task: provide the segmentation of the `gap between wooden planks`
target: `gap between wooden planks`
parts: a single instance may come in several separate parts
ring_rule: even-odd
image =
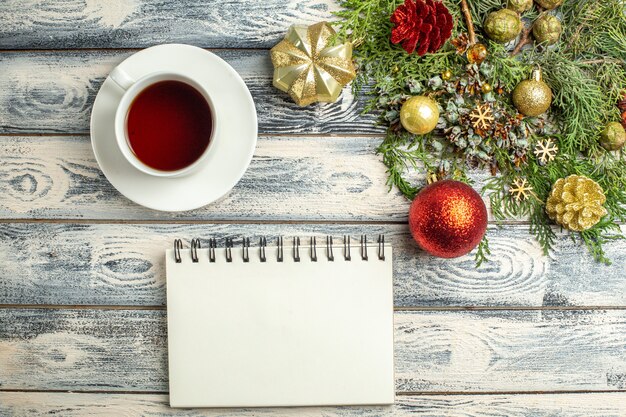
[[[626,390],[618,389],[614,390],[568,390],[526,391],[397,391],[394,395],[403,397],[416,396],[448,396],[452,395],[459,396],[491,396],[520,395],[559,395],[582,394],[626,393]],[[169,391],[146,391],[126,390],[120,391],[98,390],[75,390],[47,389],[43,390],[37,389],[10,389],[0,388],[0,392],[9,393],[59,393],[82,394],[107,395],[109,394],[122,395],[160,395],[169,394]]]
[[[593,311],[616,310],[626,310],[626,306],[601,306],[596,306],[394,306],[394,312],[411,311],[516,311]],[[167,305],[105,305],[87,304],[75,305],[53,304],[0,304],[0,309],[38,309],[61,310],[65,309],[78,310],[167,310]]]

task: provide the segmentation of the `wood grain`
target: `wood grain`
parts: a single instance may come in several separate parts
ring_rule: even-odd
[[[626,386],[626,310],[575,310],[571,311],[464,311],[396,312],[395,317],[395,356],[396,384],[398,392],[476,392],[600,390],[624,390]],[[0,309],[0,361],[3,365],[0,371],[2,389],[126,391],[167,391],[166,312],[161,310],[110,310]]]
[[[85,1],[57,0],[52,4],[45,0],[4,0],[0,5],[0,14],[3,18],[3,23],[0,27],[0,48],[11,49],[25,48],[32,49],[144,47],[164,43],[187,43],[203,47],[224,48],[268,48],[277,43],[291,24],[311,24],[319,21],[332,19],[331,11],[338,10],[336,2],[329,0],[268,0],[260,2],[253,1],[187,0],[174,1],[154,0],[131,0]]]
[[[0,65],[2,72],[0,79],[0,133],[88,133],[91,108],[97,92],[111,70],[133,52],[125,51],[51,51],[45,52],[10,52],[0,53]],[[336,103],[316,104],[302,108],[295,105],[286,93],[281,92],[272,86],[272,68],[268,50],[224,50],[215,52],[224,59],[241,75],[251,92],[257,108],[259,129],[260,134],[285,133],[311,134],[328,133],[336,134],[381,133],[385,131],[379,126],[375,126],[374,115],[361,116],[364,100],[355,100],[350,89],[346,88]],[[257,2],[243,2],[249,5]]]
[[[0,137],[0,194],[0,218],[73,218],[127,220],[132,219],[308,220],[375,220],[394,221],[406,219],[409,202],[397,192],[387,193],[385,168],[375,151],[379,138],[264,137],[259,139],[252,163],[243,178],[230,194],[218,202],[197,210],[177,213],[158,212],[134,204],[119,194],[106,179],[96,163],[88,137],[26,137]]]
[[[7,392],[0,392],[0,414],[18,417],[32,417],[56,415],[67,417],[76,417],[88,415],[101,416],[114,415],[128,417],[142,416],[163,417],[167,416],[212,417],[242,417],[265,416],[290,417],[296,415],[303,415],[309,417],[369,417],[412,416],[416,414],[433,416],[444,415],[451,417],[483,416],[538,417],[566,416],[571,417],[620,417],[626,414],[626,393],[602,393],[531,395],[524,394],[510,395],[481,395],[475,396],[461,395],[439,396],[426,395],[416,396],[398,396],[393,406],[367,407],[326,407],[247,409],[170,409],[167,395],[153,394],[103,394],[69,393]]]
[[[525,307],[556,306],[563,307],[586,306],[626,306],[626,285],[624,281],[626,240],[607,244],[608,253],[615,261],[611,267],[596,263],[565,234],[561,234],[552,257],[544,257],[534,238],[527,233],[526,226],[508,226],[503,229],[493,227],[488,230],[492,252],[492,261],[478,270],[474,268],[473,254],[450,260],[432,257],[417,249],[405,225],[233,224],[162,225],[14,223],[0,225],[0,304],[126,305],[143,306],[165,305],[165,277],[163,261],[164,249],[171,247],[174,238],[183,238],[188,246],[190,238],[200,237],[206,246],[208,237],[216,237],[222,245],[225,237],[235,237],[238,245],[242,236],[251,236],[253,245],[258,245],[257,238],[262,235],[268,236],[270,244],[275,244],[273,237],[280,235],[290,236],[333,235],[338,239],[345,234],[354,235],[354,245],[359,234],[367,233],[371,242],[378,233],[384,233],[394,246],[394,279],[396,307],[478,306]]]

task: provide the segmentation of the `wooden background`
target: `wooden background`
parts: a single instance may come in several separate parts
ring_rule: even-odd
[[[615,264],[610,267],[594,263],[583,248],[566,234],[560,234],[554,253],[545,258],[523,220],[488,227],[494,261],[475,271],[472,255],[452,260],[435,259],[417,250],[406,230],[407,202],[397,192],[387,193],[384,168],[374,151],[383,133],[372,117],[359,115],[362,105],[346,90],[338,103],[299,108],[272,87],[268,49],[279,41],[290,24],[328,20],[337,7],[332,0],[223,1],[219,0],[5,0],[0,3],[0,355],[0,415],[233,416],[271,415],[334,416],[448,415],[625,416],[626,410],[626,242],[615,242],[606,247]],[[396,371],[397,401],[393,407],[359,407],[240,410],[172,410],[168,408],[163,250],[176,238],[276,235],[344,235],[385,233],[394,245]],[[103,177],[91,151],[88,122],[94,97],[111,68],[142,47],[176,41],[211,49],[230,63],[243,77],[257,104],[260,136],[254,159],[245,177],[224,201],[195,211],[173,214],[151,211],[127,201]],[[474,174],[479,186],[486,174]]]

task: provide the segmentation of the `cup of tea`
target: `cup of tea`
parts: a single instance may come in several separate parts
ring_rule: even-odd
[[[109,76],[124,92],[115,114],[115,134],[118,146],[129,163],[139,170],[147,174],[160,177],[177,177],[189,174],[197,170],[207,161],[216,138],[216,113],[210,96],[200,84],[183,74],[174,72],[156,72],[135,80],[117,66]]]

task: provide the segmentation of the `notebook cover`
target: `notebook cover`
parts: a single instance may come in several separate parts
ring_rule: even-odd
[[[393,345],[393,293],[391,259],[391,247],[386,247],[386,261],[372,255],[367,262],[354,253],[350,262],[340,255],[332,262],[322,255],[313,263],[309,256],[301,256],[301,262],[295,262],[285,247],[284,263],[277,263],[274,250],[267,249],[267,263],[251,254],[249,263],[242,262],[241,249],[233,249],[233,262],[227,263],[224,248],[216,249],[216,263],[209,263],[207,250],[198,250],[199,263],[192,263],[189,249],[181,251],[182,263],[175,263],[173,249],[166,252],[170,403],[171,407],[230,407],[389,404],[394,402]],[[341,255],[341,248],[337,247],[334,252]],[[303,254],[309,249],[301,247]]]

